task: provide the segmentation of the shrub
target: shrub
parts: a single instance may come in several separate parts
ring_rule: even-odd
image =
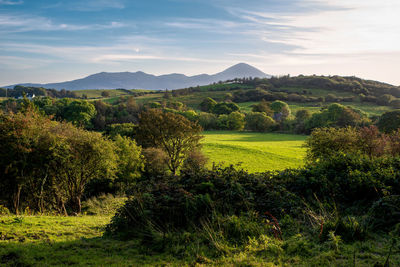
[[[201,127],[205,130],[216,130],[218,127],[218,119],[217,115],[211,113],[201,112],[199,116],[198,121]]]
[[[179,177],[169,177],[164,176],[162,180],[152,179],[139,182],[131,199],[127,201],[124,207],[117,212],[107,230],[108,234],[122,235],[126,237],[141,236],[151,233],[156,229],[165,233],[171,231],[176,232],[189,231],[195,227],[202,227],[202,222],[210,222],[215,220],[215,216],[240,216],[244,213],[250,212],[263,213],[267,211],[279,218],[284,212],[295,213],[300,210],[301,201],[282,186],[271,181],[269,174],[259,175],[249,174],[243,171],[237,171],[231,167],[221,169],[203,170],[182,173]]]
[[[266,113],[256,112],[252,112],[247,114],[245,118],[246,124],[246,128],[252,131],[262,132],[266,132],[272,130],[272,129],[275,124],[274,120],[270,117],[265,114]]]
[[[10,213],[9,209],[6,207],[2,205],[0,205],[0,216],[3,215],[9,215]]]
[[[199,105],[201,111],[206,112],[210,112],[214,107],[217,103],[215,100],[209,97],[206,98],[200,103],[200,107]]]
[[[270,105],[271,108],[274,113],[274,120],[277,121],[283,121],[290,116],[291,112],[291,111],[287,103],[284,102],[279,100],[273,101]]]
[[[156,174],[163,174],[167,172],[168,168],[168,155],[162,149],[158,148],[150,148],[152,147],[141,150],[145,160],[145,170],[147,173]]]
[[[244,115],[238,112],[233,112],[228,115],[224,114],[219,116],[218,119],[217,124],[219,129],[224,130],[242,130],[244,127]]]
[[[400,110],[395,110],[393,111],[385,112],[379,119],[377,125],[380,130],[387,133],[392,132],[400,128]]]
[[[103,194],[97,197],[93,197],[83,202],[82,205],[83,212],[84,212],[89,215],[101,215],[105,216],[114,215],[119,208],[124,205],[124,203],[127,199],[126,197],[122,197],[114,196],[110,194]]]
[[[370,209],[368,213],[369,219],[370,227],[375,230],[387,230],[391,228],[400,222],[400,195],[394,195],[390,196],[386,196],[374,202]]]

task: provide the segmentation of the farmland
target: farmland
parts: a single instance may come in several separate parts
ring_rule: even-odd
[[[295,168],[303,165],[303,159],[305,155],[305,148],[302,146],[306,137],[302,135],[279,134],[273,133],[229,132],[231,131],[204,131],[203,151],[209,159],[209,167],[213,162],[217,163],[222,162],[224,166],[232,164],[240,164],[240,167],[251,172],[260,172],[268,170],[280,170],[288,168]]]

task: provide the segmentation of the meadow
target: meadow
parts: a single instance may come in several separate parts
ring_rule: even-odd
[[[138,242],[134,240],[126,241],[115,240],[102,237],[106,225],[110,220],[111,216],[85,216],[73,217],[51,216],[0,216],[0,266],[64,266],[68,265],[79,266],[148,266],[172,264],[178,266],[182,266],[182,261],[175,259],[171,256],[162,254],[158,255],[153,255],[141,250]]]
[[[300,135],[269,133],[240,132],[224,131],[207,131],[203,133],[204,137],[203,144],[203,151],[209,160],[208,165],[210,168],[213,163],[222,163],[223,166],[240,164],[240,167],[250,172],[260,172],[268,170],[282,170],[288,168],[296,168],[303,165],[306,150],[303,146],[305,140],[308,136]]]
[[[144,246],[137,240],[118,240],[102,236],[106,225],[110,220],[110,216],[81,216],[73,217],[51,216],[13,216],[0,216],[0,266],[141,266],[371,266],[375,263],[384,262],[390,247],[390,237],[377,235],[365,242],[357,242],[350,244],[340,243],[340,254],[335,250],[330,243],[322,244],[307,241],[300,234],[282,241],[269,239],[261,246],[268,246],[268,249],[257,248],[257,244],[249,244],[245,251],[237,253],[233,252],[215,259],[210,259],[199,254],[188,257],[177,256],[170,252],[160,252],[154,251]],[[400,254],[393,254],[390,261],[395,265],[400,262]]]

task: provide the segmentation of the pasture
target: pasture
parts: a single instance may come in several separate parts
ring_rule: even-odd
[[[74,217],[52,216],[0,216],[0,266],[64,266],[68,265],[77,266],[147,266],[162,265],[174,263],[175,266],[183,265],[181,261],[175,259],[171,256],[163,254],[155,255],[150,255],[145,251],[141,250],[138,242],[134,240],[128,241],[121,241],[102,237],[106,225],[110,220],[110,216],[84,216]]]
[[[240,167],[250,172],[261,172],[269,170],[282,170],[288,168],[296,168],[303,165],[306,150],[303,146],[305,140],[307,136],[300,135],[269,133],[239,132],[225,131],[207,131],[202,134],[206,137],[202,141],[203,147],[203,151],[209,160],[208,165],[210,168],[214,162],[217,163],[223,162],[223,166],[240,164]]]

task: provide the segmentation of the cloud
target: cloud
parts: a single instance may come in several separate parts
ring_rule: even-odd
[[[253,33],[258,34],[261,40],[295,46],[292,53],[313,54],[353,54],[362,51],[368,53],[380,51],[400,50],[397,45],[400,41],[400,21],[397,16],[400,11],[400,3],[394,0],[390,0],[382,2],[378,2],[371,0],[360,1],[356,0],[333,0],[328,2],[333,8],[318,9],[318,11],[312,12],[305,11],[289,12],[283,10],[274,12],[262,11],[244,11],[236,10],[232,13],[241,18],[252,22],[258,25],[256,29]],[[322,5],[323,1],[303,1],[303,5]],[[274,30],[274,25],[279,26],[281,31]]]
[[[0,5],[20,5],[24,3],[22,0],[15,1],[7,0],[0,0]]]
[[[49,19],[44,17],[34,16],[20,15],[16,15],[0,14],[0,32],[18,32],[41,31],[59,31],[63,30],[67,31],[88,30],[97,30],[119,28],[127,26],[126,24],[119,22],[113,21],[107,24],[92,24],[82,25],[74,24],[56,23]]]
[[[78,0],[80,1],[72,1],[68,3],[69,7],[69,9],[79,11],[89,12],[92,11],[100,11],[108,9],[124,9],[125,5],[123,0],[88,0],[84,1]]]

